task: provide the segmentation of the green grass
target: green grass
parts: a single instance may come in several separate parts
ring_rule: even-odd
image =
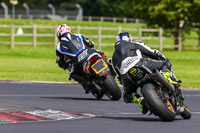
[[[10,50],[10,48],[3,46],[5,47],[1,47],[0,54],[0,69],[0,79],[3,80],[26,80],[47,81],[68,81],[67,76],[68,78],[68,72],[64,72],[64,74],[62,69],[58,68],[56,63],[55,62],[56,58],[55,51],[54,47],[44,47],[42,46],[37,49],[34,49],[30,47],[20,46],[16,47],[14,50]]]
[[[68,82],[69,73],[57,67],[57,65],[55,62],[56,58],[55,51],[54,47],[44,46],[40,46],[35,49],[29,46],[18,46],[13,50],[6,46],[1,46],[0,49],[0,76],[0,80],[23,80],[30,81],[28,80],[41,81],[57,81]],[[199,79],[200,75],[200,53],[197,51],[185,51],[181,52],[173,51],[165,51],[164,53],[170,60],[172,64],[172,68],[176,75],[178,79],[180,79],[183,81],[182,86],[184,88],[200,88],[200,83]],[[102,51],[110,57],[111,57],[113,53],[114,47],[104,47]]]
[[[182,86],[185,88],[200,88],[200,79],[199,81],[200,75],[200,52],[198,51],[185,51],[181,52],[171,51],[167,51],[163,53],[171,60],[170,60],[172,64],[172,68],[176,75],[178,79],[181,79],[183,81]]]

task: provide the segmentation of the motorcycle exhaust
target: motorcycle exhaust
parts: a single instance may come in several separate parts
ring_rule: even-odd
[[[175,88],[174,87],[161,73],[156,69],[152,71],[148,68],[146,66],[142,65],[143,68],[148,72],[155,78],[163,85],[167,88],[169,92],[174,93],[175,92]]]
[[[173,93],[175,90],[174,86],[160,73],[157,69],[156,69],[152,71],[153,77],[154,77],[162,84],[166,87],[167,87],[169,91]]]

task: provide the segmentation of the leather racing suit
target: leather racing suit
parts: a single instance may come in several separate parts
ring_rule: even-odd
[[[70,80],[73,79],[77,81],[84,86],[87,86],[86,88],[84,87],[84,89],[91,89],[93,87],[92,83],[81,74],[82,70],[82,64],[76,64],[75,61],[77,57],[75,56],[87,47],[88,48],[93,48],[94,46],[93,42],[88,41],[83,35],[79,34],[75,34],[65,33],[61,39],[56,48],[56,52],[57,58],[56,63],[58,63],[58,66],[64,69],[64,70],[68,69],[70,73]],[[75,43],[71,43],[74,41],[72,40],[77,40],[80,42],[81,46],[80,46]],[[88,93],[87,90],[86,91],[86,93]]]
[[[142,66],[143,65],[147,67],[151,70],[156,69],[161,70],[162,68],[164,72],[165,69],[170,69],[171,71],[171,65],[167,60],[163,54],[159,51],[157,50],[153,50],[149,47],[140,41],[131,42],[127,42],[127,41],[122,40],[115,43],[115,50],[112,57],[112,61],[114,69],[118,77],[118,79],[123,86],[124,88],[124,93],[123,98],[124,96],[124,102],[129,103],[131,103],[132,97],[133,99],[132,93],[136,93],[138,87],[130,81],[126,74],[130,68],[131,68],[136,65],[138,66]],[[144,56],[148,57],[149,58],[144,58]]]

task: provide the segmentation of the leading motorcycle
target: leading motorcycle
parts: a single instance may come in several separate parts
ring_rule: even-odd
[[[108,64],[107,60],[107,56],[101,52],[96,50],[92,48],[84,48],[86,49],[82,49],[76,56],[74,60],[75,63],[82,65],[82,75],[86,78],[91,81],[91,83],[95,86],[89,92],[94,95],[97,99],[100,99],[105,95],[103,94],[107,95],[110,100],[119,100],[121,97],[121,91],[114,78],[111,74],[110,68],[111,69],[112,69],[110,65]],[[81,46],[81,43],[77,40],[72,40],[72,43],[74,43],[74,46]],[[87,89],[87,86],[82,85],[84,89]]]

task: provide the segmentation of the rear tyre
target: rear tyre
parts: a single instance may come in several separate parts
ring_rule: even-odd
[[[184,105],[183,108],[184,106],[184,110],[180,115],[185,119],[190,119],[191,117],[191,113],[189,109],[188,110],[187,106]]]
[[[109,98],[111,100],[118,100],[120,99],[122,95],[121,91],[114,78],[109,74],[105,77],[105,78],[103,82],[103,86],[105,90],[106,94]]]
[[[150,84],[145,84],[142,88],[142,93],[144,97],[145,101],[147,105],[148,108],[149,106],[149,110],[150,110],[156,115],[158,115],[161,120],[166,121],[173,121],[175,118],[176,114],[174,109],[171,103],[167,100],[164,101],[159,97],[154,89],[154,88],[153,84],[148,83]]]

